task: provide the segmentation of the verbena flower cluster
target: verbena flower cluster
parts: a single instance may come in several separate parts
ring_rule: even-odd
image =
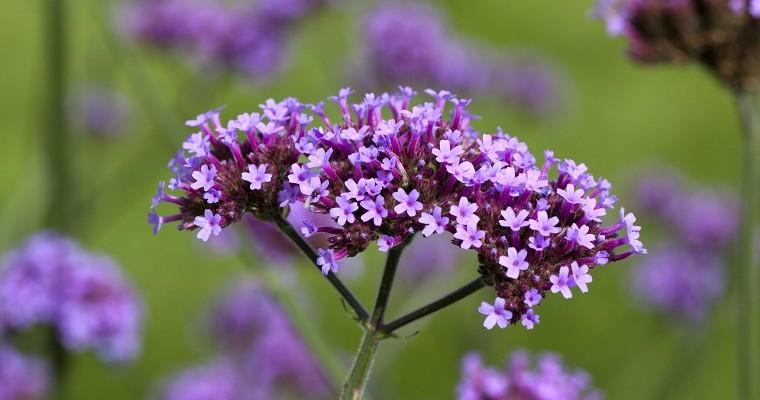
[[[660,172],[639,179],[636,191],[640,209],[647,213],[670,239],[662,241],[661,245],[652,250],[652,254],[632,268],[634,290],[638,298],[647,306],[672,318],[697,322],[703,319],[714,302],[723,293],[726,270],[726,252],[736,237],[738,222],[738,197],[729,191],[698,189],[689,188],[677,174]]]
[[[256,79],[266,79],[281,70],[285,63],[288,35],[294,24],[318,10],[324,2],[320,0],[262,0],[249,4],[242,2],[227,4],[219,0],[198,1],[194,0],[134,0],[127,7],[127,32],[138,41],[162,49],[188,51],[204,63],[229,69],[244,73]]]
[[[546,61],[541,61],[538,56],[516,55],[508,57],[495,55],[479,49],[477,45],[457,38],[437,9],[423,3],[390,1],[372,8],[367,12],[361,25],[365,64],[357,66],[359,78],[367,81],[367,86],[376,87],[378,83],[391,84],[422,84],[448,88],[471,95],[487,95],[497,97],[527,112],[539,115],[555,111],[561,100],[561,83],[558,75]]]
[[[62,344],[70,351],[95,350],[100,358],[106,361],[126,361],[134,358],[139,351],[142,306],[134,291],[122,276],[115,262],[104,255],[89,253],[78,246],[74,241],[50,232],[34,235],[22,245],[5,256],[0,269],[0,329],[5,333],[11,331],[16,332],[41,324],[55,328]]]
[[[457,388],[457,399],[462,400],[510,400],[514,399],[527,400],[592,400],[601,399],[601,394],[594,389],[587,374],[583,370],[568,371],[559,356],[549,353],[544,354],[538,357],[535,368],[531,365],[531,361],[527,352],[517,351],[512,356],[508,366],[503,371],[484,366],[479,355],[474,353],[466,355],[462,361],[462,378]]]
[[[179,374],[167,384],[164,395],[165,400],[199,400],[228,399],[251,400],[279,398],[285,393],[306,395],[310,398],[325,398],[331,391],[323,372],[309,350],[288,320],[284,311],[256,281],[243,281],[230,289],[212,310],[209,319],[211,333],[220,350],[219,354],[214,360],[203,366],[193,368]]]
[[[673,62],[677,63],[698,62],[704,65],[725,84],[734,89],[756,89],[760,87],[760,0],[720,0],[708,1],[686,0],[671,1],[659,0],[599,0],[594,13],[606,22],[608,32],[613,35],[624,35],[629,41],[628,53],[634,60],[645,63]]]
[[[48,389],[50,380],[47,368],[41,360],[25,356],[9,346],[4,345],[0,345],[0,399],[7,400],[42,400],[47,398]]]
[[[170,166],[175,176],[166,187],[162,182],[152,204],[167,202],[179,205],[179,213],[163,217],[152,211],[148,218],[156,230],[168,221],[179,221],[179,229],[196,229],[198,238],[206,240],[249,212],[265,220],[281,212],[280,206],[306,207],[312,212],[330,215],[335,222],[323,227],[308,222],[300,229],[304,236],[325,235],[329,246],[318,249],[318,262],[324,273],[339,271],[339,262],[362,252],[374,242],[384,252],[420,233],[424,237],[452,233],[454,245],[477,252],[482,277],[497,290],[494,305],[483,304],[479,311],[486,315],[486,328],[519,323],[531,329],[539,320],[533,309],[550,291],[571,299],[574,291],[587,292],[592,268],[645,252],[635,216],[620,209],[609,226],[601,220],[616,205],[607,180],[591,176],[585,164],[557,158],[547,150],[540,165],[524,143],[502,131],[481,135],[470,126],[469,102],[444,91],[428,91],[433,101],[412,105],[413,90],[404,87],[396,94],[366,95],[359,103],[349,103],[349,88],[330,99],[338,105],[337,117],[328,117],[322,103],[307,105],[290,98],[278,103],[271,100],[261,106],[262,113],[243,114],[223,125],[215,111],[187,123],[200,130],[190,136]],[[164,192],[166,188],[180,191],[180,196]]]

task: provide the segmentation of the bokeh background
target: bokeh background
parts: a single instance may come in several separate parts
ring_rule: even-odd
[[[132,399],[148,397],[173,372],[206,359],[212,350],[197,328],[211,298],[250,270],[235,256],[213,255],[191,235],[166,228],[154,238],[145,219],[156,182],[169,176],[165,166],[186,133],[183,120],[223,104],[226,117],[256,110],[265,99],[292,96],[311,103],[324,98],[350,83],[351,68],[362,54],[357,33],[369,2],[341,1],[302,21],[292,32],[287,69],[270,81],[255,83],[243,76],[210,77],[180,55],[142,48],[119,37],[118,3],[101,0],[67,0],[67,80],[70,91],[102,84],[119,91],[130,107],[121,136],[103,138],[85,134],[73,122],[66,158],[75,176],[67,190],[78,201],[71,215],[71,233],[90,249],[105,252],[117,259],[142,295],[147,309],[142,356],[131,366],[115,369],[105,368],[89,355],[77,356],[67,389],[71,399]],[[435,2],[456,34],[498,53],[535,52],[551,63],[564,79],[562,107],[547,117],[533,118],[496,99],[475,97],[471,108],[483,118],[474,125],[486,133],[500,126],[527,143],[536,154],[549,147],[561,156],[585,162],[594,174],[608,177],[624,205],[631,203],[631,185],[642,172],[670,165],[700,184],[734,186],[737,179],[738,127],[729,94],[698,67],[643,68],[624,58],[625,42],[607,37],[603,24],[588,17],[592,1],[447,0]],[[591,293],[565,301],[555,297],[541,306],[542,323],[532,332],[517,327],[495,332],[481,329],[481,317],[475,310],[481,300],[492,300],[489,291],[481,292],[403,331],[413,336],[383,342],[370,387],[373,398],[414,399],[452,398],[459,378],[460,359],[467,351],[479,351],[490,364],[501,365],[515,348],[558,352],[570,366],[587,369],[596,385],[611,399],[650,399],[666,385],[675,386],[669,398],[735,398],[735,311],[730,297],[718,303],[699,327],[682,325],[639,308],[631,296],[630,271],[635,263],[626,261],[595,272]],[[42,228],[50,192],[43,158],[46,96],[44,2],[6,2],[0,15],[2,153],[0,160],[0,250],[8,249]],[[347,366],[361,333],[342,308],[335,293],[312,267],[303,262],[286,273],[299,284],[302,307]],[[469,259],[428,286],[398,286],[388,315],[397,315],[469,280],[477,266]],[[372,247],[361,273],[341,272],[366,304],[373,300],[383,260]],[[643,239],[651,248],[666,237],[654,221],[643,220]],[[689,354],[687,370],[673,374],[685,354]]]

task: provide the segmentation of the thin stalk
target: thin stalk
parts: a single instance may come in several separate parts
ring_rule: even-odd
[[[60,229],[65,229],[66,213],[69,209],[66,193],[71,190],[70,183],[70,169],[67,158],[69,153],[69,135],[65,113],[66,79],[67,64],[66,49],[66,8],[63,0],[46,0],[43,7],[45,11],[44,36],[46,45],[45,64],[47,76],[45,99],[47,111],[42,134],[42,144],[44,148],[48,179],[48,207],[46,219],[49,226]]]
[[[343,367],[318,331],[304,313],[302,308],[298,303],[291,292],[283,284],[278,273],[277,275],[273,268],[263,267],[252,258],[253,254],[242,245],[239,255],[244,265],[249,267],[253,275],[260,280],[263,285],[284,309],[287,313],[288,318],[319,362],[332,386],[337,391],[344,376]]]
[[[46,123],[43,127],[42,138],[47,166],[49,194],[47,214],[45,218],[46,227],[51,227],[64,231],[67,227],[67,216],[70,209],[68,193],[72,192],[70,167],[68,163],[69,147],[69,135],[65,113],[67,59],[66,54],[66,8],[64,0],[46,0],[43,7],[45,11],[45,40],[47,45],[45,59],[47,71],[46,114]],[[52,380],[51,385],[54,398],[60,400],[64,398],[64,389],[69,357],[61,343],[55,328],[50,328],[48,343],[48,351],[50,356]]]
[[[382,325],[384,316],[392,288],[396,272],[401,255],[408,242],[406,241],[390,249],[381,281],[378,291],[374,308],[370,321],[371,326],[376,328]]]
[[[49,353],[51,368],[51,382],[53,397],[56,400],[64,400],[66,397],[66,389],[65,384],[68,373],[68,367],[70,360],[67,352],[60,341],[57,329],[51,326],[48,333]]]
[[[274,221],[277,226],[309,259],[317,268],[321,273],[321,268],[317,263],[318,255],[310,246],[283,216],[278,215],[274,217]],[[348,305],[353,311],[357,320],[361,322],[367,321],[369,315],[365,308],[353,294],[331,270],[326,276],[328,280],[339,293]]]
[[[739,396],[743,399],[760,399],[757,387],[757,378],[760,374],[760,351],[757,346],[760,335],[760,270],[756,264],[754,250],[754,224],[757,218],[757,204],[760,185],[758,166],[760,166],[758,147],[760,140],[760,124],[757,113],[757,97],[755,93],[740,92],[736,94],[736,103],[743,132],[742,139],[742,179],[741,183],[742,205],[737,253],[737,267],[736,272],[738,296],[738,324]]]
[[[370,327],[365,329],[355,356],[354,361],[349,374],[344,384],[340,397],[341,400],[357,400],[361,399],[366,388],[368,380],[375,358],[379,343],[383,336],[371,327]]]
[[[474,280],[454,291],[440,298],[387,324],[383,325],[382,329],[385,333],[389,334],[402,327],[428,315],[455,303],[486,286],[485,282],[480,276]]]

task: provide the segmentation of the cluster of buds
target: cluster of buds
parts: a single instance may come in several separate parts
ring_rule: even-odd
[[[412,105],[413,89],[403,88],[397,94],[365,95],[360,103],[349,103],[350,89],[343,89],[332,99],[337,105],[339,118],[334,123],[324,110],[323,103],[308,106],[291,99],[278,103],[271,101],[262,106],[265,115],[243,114],[223,128],[216,113],[189,122],[202,128],[183,145],[194,155],[178,157],[183,163],[173,162],[177,175],[170,185],[185,192],[180,198],[163,193],[161,184],[153,205],[163,200],[180,205],[180,213],[167,217],[149,216],[156,226],[170,220],[180,220],[180,229],[200,229],[198,236],[205,240],[249,211],[265,219],[284,206],[305,207],[312,212],[330,215],[335,223],[320,227],[308,222],[300,229],[304,236],[326,235],[328,246],[317,250],[323,273],[339,271],[339,261],[365,251],[374,241],[382,252],[408,242],[413,236],[452,235],[454,245],[477,252],[482,279],[497,290],[494,305],[484,303],[479,310],[486,315],[486,328],[521,323],[530,329],[539,321],[534,309],[549,291],[571,299],[573,287],[586,293],[592,268],[644,252],[635,216],[620,209],[614,222],[606,226],[601,219],[616,205],[607,180],[594,178],[583,164],[557,158],[548,150],[540,166],[525,144],[503,132],[481,135],[470,126],[469,102],[444,91],[428,91],[433,101]],[[246,132],[241,144],[237,131]]]
[[[623,35],[629,39],[629,54],[634,60],[644,63],[675,63],[698,62],[708,68],[721,82],[735,90],[750,90],[760,88],[760,0],[723,0],[707,1],[685,0],[672,1],[656,0],[599,0],[595,12],[598,17],[605,20],[608,32],[613,35]]]

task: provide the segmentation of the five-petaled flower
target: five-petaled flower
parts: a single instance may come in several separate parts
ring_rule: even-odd
[[[506,301],[502,297],[497,297],[492,305],[483,301],[478,309],[481,314],[486,316],[483,325],[486,329],[492,329],[495,325],[503,329],[507,327],[512,317],[512,313],[504,308]]]

